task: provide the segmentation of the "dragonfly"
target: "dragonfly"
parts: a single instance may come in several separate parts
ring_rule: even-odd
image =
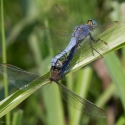
[[[108,44],[104,41],[99,38],[97,38],[95,39],[96,36],[103,31],[100,27],[99,25],[98,27],[96,21],[89,19],[86,24],[82,24],[77,26],[74,22],[73,20],[72,20],[67,16],[65,14],[61,9],[58,4],[54,4],[56,5],[53,5],[51,10],[54,21],[57,27],[57,30],[55,30],[42,26],[41,29],[42,30],[41,33],[44,32],[45,32],[44,36],[48,36],[50,34],[52,40],[53,40],[52,44],[48,44],[49,46],[53,48],[55,47],[62,51],[53,58],[51,62],[51,66],[60,68],[58,66],[58,62],[61,57],[64,57],[77,43],[80,47],[82,45],[84,48],[82,53],[84,52],[88,45],[89,45],[93,55],[94,55],[94,53],[93,51],[97,52],[102,57],[103,57],[100,53],[99,51],[94,48],[93,44],[94,42],[95,46],[101,46],[103,43],[103,48],[100,48],[106,50],[107,50],[108,46]],[[42,35],[41,35],[41,39],[43,39]],[[43,41],[45,40],[41,40]],[[79,54],[80,56],[80,53]]]
[[[71,50],[66,60],[66,61],[60,63],[59,61],[58,65],[60,65],[61,63],[62,67],[60,70],[60,68],[52,67],[50,70],[50,76],[49,78],[45,77],[41,77],[37,74],[31,73],[10,64],[0,64],[0,73],[5,77],[14,85],[18,88],[23,91],[24,91],[28,90],[26,88],[31,85],[31,84],[33,80],[35,84],[32,86],[34,89],[38,87],[36,86],[45,79],[47,80],[46,84],[44,84],[44,88],[42,85],[43,88],[41,88],[43,92],[47,86],[50,85],[50,82],[54,81],[58,86],[61,94],[60,94],[63,99],[70,105],[76,109],[84,112],[94,116],[103,118],[107,118],[107,113],[106,115],[105,111],[98,107],[96,105],[89,101],[81,97],[72,91],[70,90],[65,86],[59,82],[65,74],[65,72],[67,69],[74,54],[76,50],[77,46],[74,46]]]

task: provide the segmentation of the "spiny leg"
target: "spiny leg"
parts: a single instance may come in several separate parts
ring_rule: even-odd
[[[102,39],[98,38],[99,39],[94,39],[93,42],[95,43],[99,41],[103,42],[106,46],[108,46],[107,42],[103,41]]]
[[[90,41],[89,42],[93,56],[94,56],[94,54],[93,50],[94,50],[103,58],[102,54],[100,54],[94,47],[93,49],[92,41],[95,42],[95,41],[92,35],[91,36],[91,32],[89,35],[90,37]],[[102,39],[97,39],[99,40],[95,40],[98,41]]]
[[[93,48],[91,39],[89,42],[90,46],[93,56],[94,56],[94,54],[93,50],[96,50],[94,49]]]

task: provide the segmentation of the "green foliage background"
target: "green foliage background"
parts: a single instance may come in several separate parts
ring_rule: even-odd
[[[95,103],[106,111],[108,115],[108,119],[96,118],[86,114],[84,114],[68,106],[61,98],[57,87],[54,83],[45,93],[39,94],[33,94],[14,109],[10,113],[9,118],[5,117],[0,118],[0,125],[5,124],[12,124],[11,122],[16,125],[56,125],[100,125],[113,124],[120,125],[125,124],[124,111],[123,109],[125,109],[124,96],[125,87],[124,83],[125,79],[124,67],[125,61],[125,47],[116,52],[118,53],[113,52],[105,56],[104,62],[108,70],[109,75],[113,81],[110,83],[108,83],[107,88],[104,88],[103,80],[102,79],[93,68],[91,64],[73,73],[70,73],[67,77],[62,80],[62,83],[72,90],[78,94],[94,103]],[[111,0],[87,0],[89,1],[81,0],[53,0],[49,1],[45,0],[3,0],[4,8],[4,20],[6,41],[7,63],[14,65],[31,72],[38,73],[41,75],[49,71],[51,59],[59,52],[49,48],[41,41],[37,38],[36,27],[43,25],[54,28],[54,25],[50,10],[55,3],[59,4],[66,14],[72,18],[77,24],[81,24],[91,18],[102,24],[110,22],[114,20],[122,21],[125,20],[125,2],[121,0],[117,1]],[[3,81],[1,76],[0,87],[0,100],[4,99],[4,86]],[[9,95],[13,93],[17,89],[9,83]],[[0,42],[0,63],[2,63],[2,43]],[[0,32],[0,41],[1,41],[2,36]],[[49,40],[49,37],[46,39],[44,40]],[[121,87],[116,85],[121,85]]]

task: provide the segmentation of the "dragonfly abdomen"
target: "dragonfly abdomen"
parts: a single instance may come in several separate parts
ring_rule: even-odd
[[[66,52],[67,53],[76,45],[77,41],[78,40],[74,37],[72,37],[70,42],[66,48],[60,53],[53,58],[51,62],[51,66],[56,67],[57,60],[64,56],[65,54],[66,56]]]

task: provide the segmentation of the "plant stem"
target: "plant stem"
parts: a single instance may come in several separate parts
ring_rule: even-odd
[[[5,36],[4,23],[4,18],[3,5],[3,0],[1,0],[1,26],[2,40],[2,55],[3,59],[2,62],[5,63],[6,63],[6,47]],[[4,91],[5,99],[8,95],[8,83],[6,79],[4,77]],[[10,125],[10,114],[9,112],[6,116],[6,119],[7,125]]]

